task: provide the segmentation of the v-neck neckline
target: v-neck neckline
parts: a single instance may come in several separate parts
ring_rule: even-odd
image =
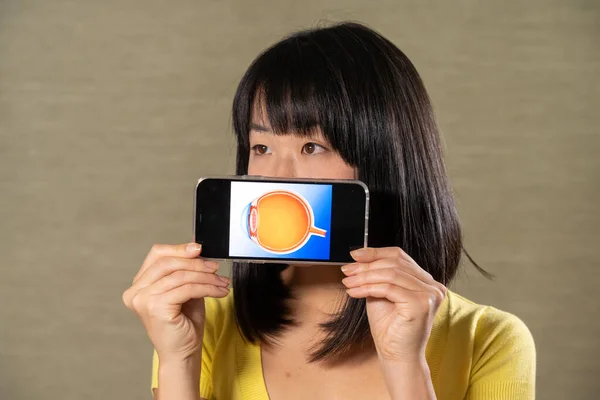
[[[239,382],[239,390],[243,400],[270,400],[264,375],[262,352],[260,344],[247,343],[239,333],[236,336],[236,351],[237,371]],[[440,307],[434,320],[431,333],[429,339],[440,331],[447,329],[448,318],[447,314],[449,309],[450,295],[448,295]],[[444,350],[442,349],[433,349],[428,344],[427,353],[428,364],[429,364],[434,352]],[[436,381],[439,364],[430,365],[432,368],[432,382]]]

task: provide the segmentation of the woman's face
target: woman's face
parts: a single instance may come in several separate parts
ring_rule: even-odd
[[[355,168],[347,164],[337,152],[333,150],[319,128],[316,128],[314,134],[310,136],[301,136],[293,134],[279,135],[274,134],[266,117],[265,110],[254,106],[250,130],[250,154],[247,174],[281,178],[295,178],[356,179],[356,173]]]

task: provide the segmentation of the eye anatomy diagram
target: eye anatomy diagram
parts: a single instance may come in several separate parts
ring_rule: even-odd
[[[331,185],[233,182],[231,188],[230,229],[230,256],[305,259],[328,259],[330,248],[331,201],[332,195]]]
[[[314,213],[309,203],[303,197],[296,193],[288,191],[272,191],[264,194],[249,205],[248,212],[243,218],[247,218],[247,227],[250,238],[262,248],[267,251],[277,254],[287,254],[297,250],[307,243],[311,235],[326,237],[327,231],[313,226],[314,220]]]

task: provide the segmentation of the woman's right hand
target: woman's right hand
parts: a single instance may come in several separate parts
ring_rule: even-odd
[[[201,246],[195,243],[177,245],[154,245],[148,254],[132,284],[123,294],[123,301],[128,307],[138,314],[159,357],[161,363],[171,360],[178,362],[201,356],[205,314],[204,305],[204,297],[225,297],[229,292],[229,279],[215,274],[219,263],[200,259]]]

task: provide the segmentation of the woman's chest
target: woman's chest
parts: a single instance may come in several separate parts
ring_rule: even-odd
[[[270,400],[322,399],[333,400],[339,399],[350,400],[358,399],[385,400],[390,399],[377,356],[365,357],[336,365],[326,365],[319,363],[308,363],[296,354],[283,352],[275,355],[269,355],[263,354],[262,363],[264,380]]]

